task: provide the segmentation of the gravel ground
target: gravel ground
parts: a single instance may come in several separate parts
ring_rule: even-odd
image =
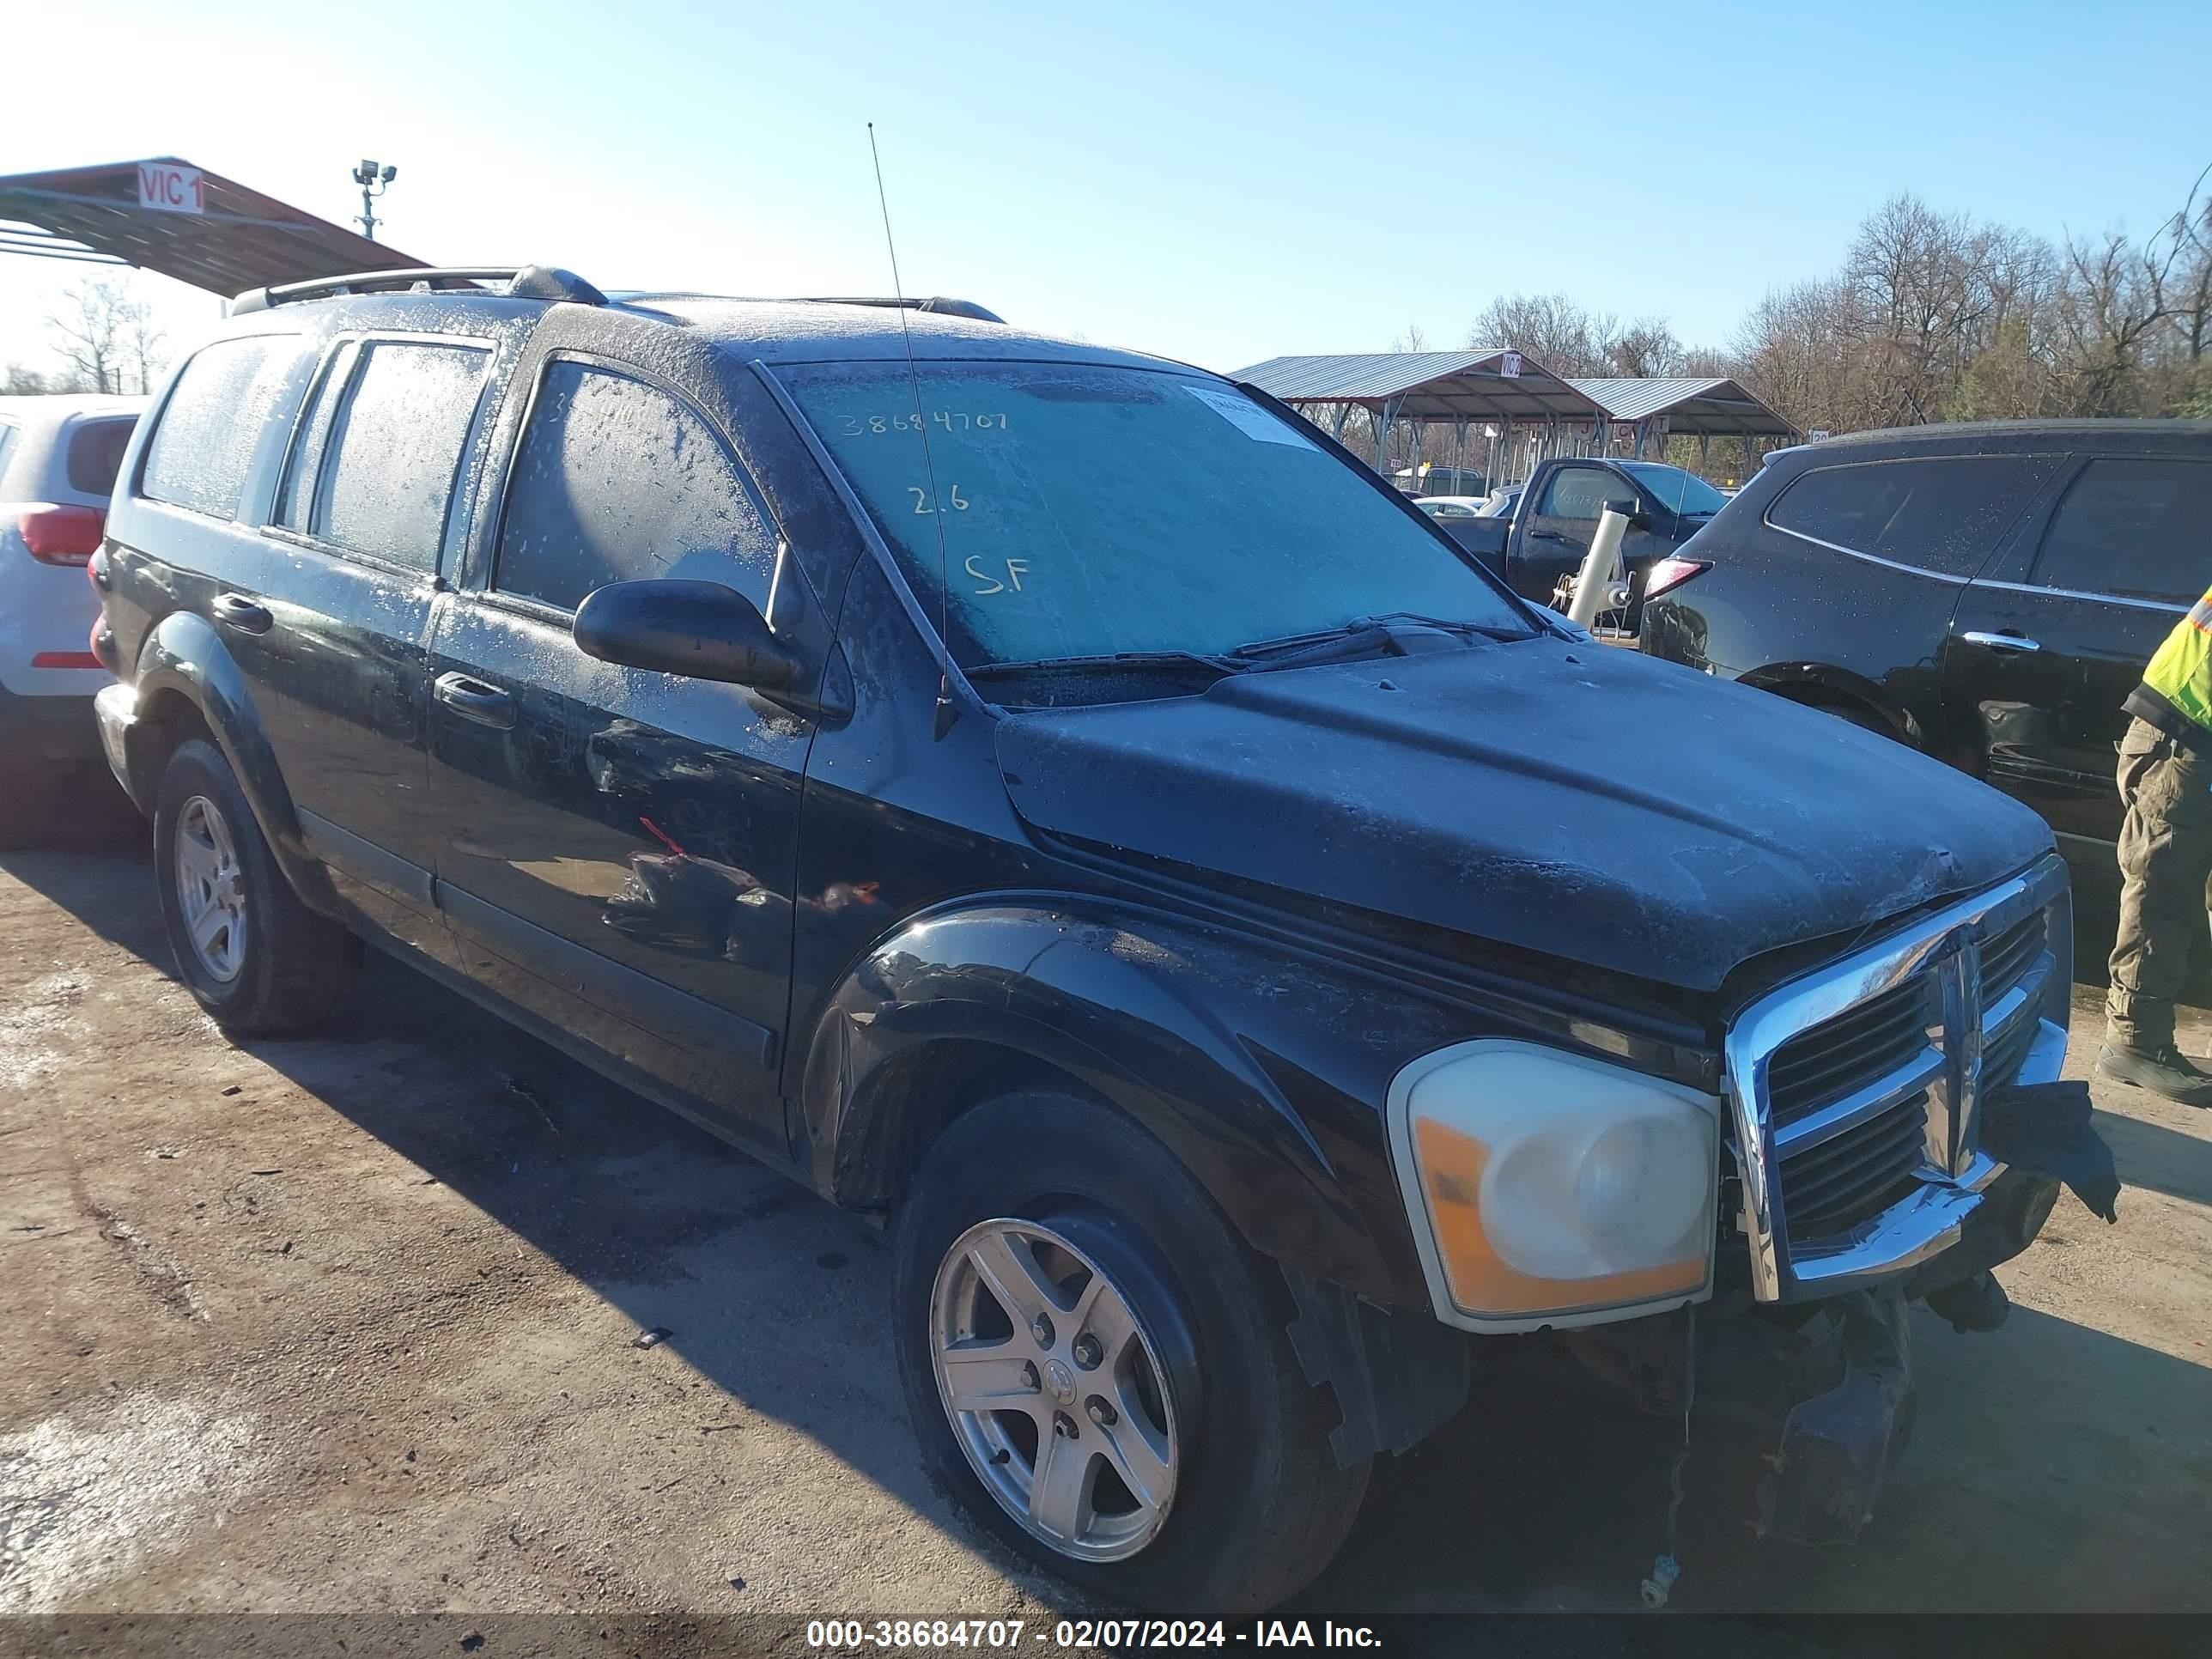
[[[890,1261],[874,1231],[379,957],[329,1037],[239,1048],[222,1037],[170,975],[138,835],[98,851],[0,857],[0,1612],[660,1613],[737,1616],[794,1648],[809,1617],[927,1613],[1053,1619],[1066,1593],[1005,1557],[927,1485],[911,1446],[884,1328]],[[1722,1516],[1692,1515],[1676,1605],[1696,1610],[2212,1610],[2212,1117],[2100,1085],[2100,1121],[2130,1187],[2112,1228],[2064,1196],[2041,1242],[2002,1275],[2018,1307],[2002,1333],[1963,1338],[1923,1316],[1915,1332],[1923,1390],[1915,1444],[1863,1547],[1811,1553],[1758,1547]],[[1626,1609],[1658,1543],[1669,1449],[1650,1426],[1510,1376],[1481,1382],[1468,1413],[1407,1459],[1385,1461],[1349,1550],[1304,1602],[1313,1610]],[[2094,990],[2081,990],[2074,1069],[2094,1054]],[[2212,1047],[2201,1015],[2184,1039]]]

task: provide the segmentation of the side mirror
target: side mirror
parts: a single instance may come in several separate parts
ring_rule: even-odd
[[[788,685],[798,672],[799,660],[775,638],[760,611],[746,597],[725,585],[701,580],[667,579],[611,583],[592,591],[576,610],[571,635],[584,654],[622,665],[776,691]]]

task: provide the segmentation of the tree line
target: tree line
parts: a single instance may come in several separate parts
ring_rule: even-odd
[[[2050,239],[1961,213],[1940,213],[1909,192],[1891,198],[1860,223],[1838,270],[1767,293],[1723,347],[1686,347],[1664,318],[1621,319],[1588,309],[1565,295],[1512,295],[1493,301],[1468,331],[1471,346],[1511,346],[1562,376],[1732,376],[1802,429],[1842,431],[1940,421],[2052,416],[2212,416],[2212,167],[2205,168],[2175,211],[2140,243],[2121,231]]]
[[[54,370],[38,370],[11,363],[0,371],[0,395],[82,392],[115,394],[146,393],[167,368],[170,358],[165,333],[155,322],[151,306],[136,295],[125,280],[98,278],[76,283],[64,291],[61,304],[45,319],[50,342],[63,367]]]

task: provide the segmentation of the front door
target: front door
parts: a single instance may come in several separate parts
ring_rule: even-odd
[[[778,538],[756,488],[709,422],[678,389],[599,360],[562,355],[544,362],[511,468],[489,573],[473,590],[441,599],[433,640],[430,751],[440,834],[439,893],[468,970],[509,1000],[716,1110],[736,1130],[780,1153],[787,1148],[775,1068],[787,1016],[799,799],[813,724],[737,686],[620,667],[584,657],[568,633],[574,609],[592,589],[611,580],[672,577],[722,581],[767,609]]]
[[[2177,459],[2100,455],[2079,465],[2045,526],[2024,581],[1977,580],[1964,589],[1945,648],[1942,673],[1946,713],[1954,731],[1972,744],[1987,781],[2039,811],[2072,848],[2094,855],[2117,839],[2122,811],[2115,781],[2117,744],[2129,722],[2122,706],[2160,643],[2212,580],[2212,465]]]
[[[1560,577],[1578,573],[1595,537],[1600,516],[1607,503],[1626,503],[1630,514],[1643,510],[1644,500],[1637,486],[1619,471],[1595,462],[1562,465],[1553,472],[1534,503],[1523,503],[1527,516],[1509,572],[1510,583],[1525,598],[1549,605]],[[1632,530],[1622,548],[1625,559],[1637,550],[1629,544],[1639,533]]]

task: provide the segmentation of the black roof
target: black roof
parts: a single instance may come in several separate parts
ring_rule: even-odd
[[[996,320],[971,302],[918,298],[900,305],[881,299],[745,299],[702,295],[620,293],[611,299],[573,273],[544,266],[366,273],[240,295],[233,314],[261,329],[271,316],[357,319],[436,331],[455,331],[488,313],[510,316],[567,300],[691,331],[739,358],[779,363],[902,360],[909,349],[919,361],[973,360],[1061,362],[1211,374],[1164,359],[1016,329]]]
[[[2050,447],[2055,441],[2075,449],[2156,447],[2191,447],[2212,442],[2212,421],[2120,419],[2051,419],[1936,423],[1853,432],[1771,453],[1770,462],[1780,456],[1821,455],[1856,448],[1923,449],[1949,453],[2004,453]]]

